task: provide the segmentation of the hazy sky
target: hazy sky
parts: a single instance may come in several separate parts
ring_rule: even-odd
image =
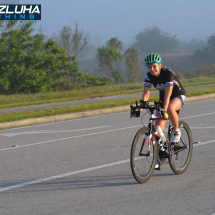
[[[156,26],[168,33],[172,35],[176,34],[178,39],[185,41],[190,41],[190,39],[200,39],[207,40],[208,37],[215,33],[214,21],[215,19],[215,14],[214,10],[215,6],[215,0],[150,0],[152,1],[146,0],[20,0],[21,4],[42,4],[42,20],[36,23],[35,28],[39,29],[40,25],[44,28],[48,27],[43,33],[50,36],[54,33],[58,34],[64,25],[74,27],[77,21],[81,30],[83,28],[86,33],[88,31],[92,41],[97,37],[103,38],[103,43],[113,37],[117,37],[125,43],[133,43],[135,35],[144,30],[144,28]]]

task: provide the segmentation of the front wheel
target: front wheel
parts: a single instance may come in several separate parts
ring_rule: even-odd
[[[180,174],[184,173],[187,169],[191,160],[193,148],[193,143],[192,134],[190,129],[187,123],[180,121],[179,123],[179,127],[181,131],[181,137],[179,143],[175,144],[176,145],[169,145],[169,152],[170,153],[169,162],[171,168],[175,174]],[[173,132],[170,136],[170,140],[172,139]],[[169,144],[172,142],[170,141],[169,141]]]
[[[145,183],[149,180],[153,173],[156,161],[157,153],[157,145],[155,144],[155,140],[153,135],[149,135],[149,128],[145,127],[142,127],[136,134],[133,141],[131,149],[130,160],[131,168],[133,175],[137,182],[141,183]]]

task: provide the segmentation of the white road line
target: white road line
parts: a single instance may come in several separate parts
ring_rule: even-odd
[[[209,113],[197,115],[186,117],[180,118],[180,120],[183,119],[192,118],[202,116],[215,114],[215,112],[211,112],[213,113]]]
[[[215,140],[212,140],[204,142],[200,143],[196,144],[198,145],[193,145],[194,147],[207,144],[210,143],[211,143],[215,142]]]
[[[14,149],[21,148],[25,147],[30,146],[38,145],[46,143],[58,141],[71,139],[76,138],[88,136],[100,134],[105,133],[116,131],[122,130],[129,129],[142,126],[143,125],[139,125],[135,126],[127,127],[123,128],[110,130],[104,131],[93,133],[81,135],[75,136],[64,138],[59,139],[51,140],[35,143],[30,144],[26,145],[19,146],[15,147],[6,148],[2,149],[0,149],[0,151],[4,151]]]
[[[2,149],[0,149],[0,151],[4,151],[8,150],[21,148],[25,147],[30,146],[38,145],[46,143],[58,141],[70,139],[81,137],[95,135],[109,132],[121,130],[133,128],[142,126],[143,125],[138,125],[136,126],[126,127],[124,128],[116,129],[105,131],[99,132],[88,134],[81,135],[70,137],[59,139],[52,140],[46,141],[35,143],[30,144],[26,145],[19,146],[15,147],[6,148]],[[212,113],[196,115],[187,117],[179,118],[181,119],[192,118],[202,116],[208,115],[215,114],[215,112],[212,112]]]
[[[215,127],[215,126],[207,127],[192,127],[191,125],[190,129],[192,130],[201,129],[214,129]]]
[[[126,159],[126,160],[119,161],[107,164],[97,166],[75,171],[73,172],[66,173],[58,175],[45,178],[23,183],[10,186],[0,188],[0,192],[13,189],[16,188],[18,188],[34,184],[38,184],[39,183],[56,179],[69,176],[78,174],[87,172],[104,168],[108,167],[125,163],[130,162],[130,159]],[[193,145],[196,147],[197,146],[204,145],[206,144],[215,142],[215,140],[213,140],[209,141],[203,142],[197,145]]]
[[[2,136],[10,137],[26,134],[35,134],[50,133],[66,133],[71,132],[84,131],[96,129],[111,127],[113,125],[110,125],[106,126],[101,126],[97,127],[85,128],[81,129],[69,130],[53,130],[55,131],[50,130],[34,131],[19,132],[7,133],[0,134]]]
[[[69,176],[74,175],[81,173],[88,172],[90,171],[99,169],[116,165],[125,163],[130,161],[130,159],[126,159],[128,160],[124,160],[107,164],[102,165],[85,169],[72,172],[58,175],[41,179],[40,179],[33,181],[23,183],[10,186],[6,187],[0,188],[0,192],[17,188],[25,186],[39,183],[51,180],[60,178]]]

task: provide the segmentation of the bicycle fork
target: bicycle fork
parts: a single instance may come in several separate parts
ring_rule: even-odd
[[[142,145],[140,151],[139,156],[146,156],[146,157],[150,156],[150,146],[152,139],[151,141],[152,137],[152,133],[150,132],[148,144],[148,152],[145,154],[142,153],[143,148],[146,141],[147,135],[145,134],[144,136]]]

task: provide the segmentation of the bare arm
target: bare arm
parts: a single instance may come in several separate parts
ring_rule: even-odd
[[[170,99],[170,98],[172,94],[173,88],[173,86],[169,86],[171,87],[166,87],[165,89],[164,104],[164,105],[163,107],[166,111],[169,105]]]
[[[148,101],[150,93],[150,88],[148,87],[144,87],[144,90],[142,98],[143,101]]]

